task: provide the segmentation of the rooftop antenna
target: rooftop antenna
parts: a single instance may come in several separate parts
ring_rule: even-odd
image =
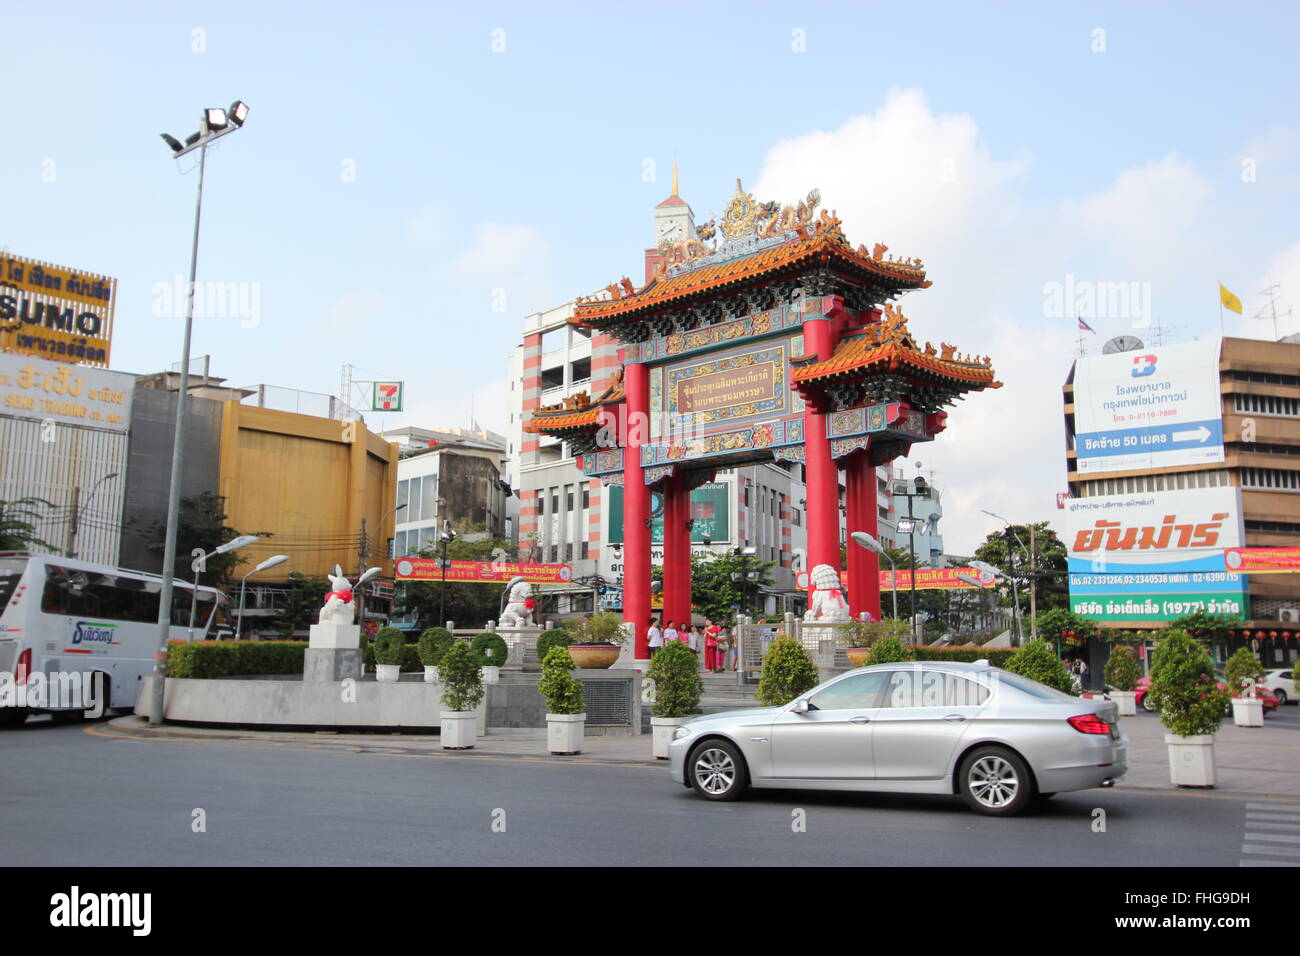
[[[1275,282],[1259,294],[1268,296],[1269,304],[1261,309],[1251,318],[1262,319],[1269,317],[1266,313],[1271,314],[1275,341],[1280,341],[1278,322],[1279,314],[1276,299],[1280,293],[1281,285]],[[1283,318],[1289,318],[1293,313],[1293,308],[1289,307],[1280,314]]]

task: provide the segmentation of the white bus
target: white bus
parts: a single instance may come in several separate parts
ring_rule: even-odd
[[[19,724],[31,713],[49,711],[57,717],[73,716],[86,708],[86,697],[67,691],[89,687],[96,680],[95,700],[104,708],[134,708],[143,676],[152,674],[157,644],[161,576],[61,557],[20,552],[0,552],[0,726]],[[199,587],[193,638],[232,637],[227,597],[213,587]],[[172,640],[188,640],[193,585],[175,578],[170,631]]]

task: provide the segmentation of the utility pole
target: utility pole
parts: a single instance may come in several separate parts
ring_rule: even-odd
[[[75,557],[76,539],[78,531],[80,486],[78,485],[73,487],[71,514],[65,550],[68,557]]]
[[[359,554],[358,577],[365,573],[366,567],[366,560],[368,556],[368,544],[366,528],[366,518],[361,517],[361,531],[359,545]],[[356,600],[358,607],[362,641],[365,642],[365,613],[364,586],[358,586]]]
[[[1037,638],[1036,599],[1036,585],[1037,579],[1036,556],[1036,526],[1030,523],[1030,560],[1029,564],[1030,584],[1031,638]]]

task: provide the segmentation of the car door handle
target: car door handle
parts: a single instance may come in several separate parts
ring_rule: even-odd
[[[849,722],[851,723],[860,725],[869,723],[871,719],[870,717],[862,716],[857,716],[859,717],[850,718]]]
[[[963,722],[967,719],[965,716],[956,714],[944,716],[944,720],[952,722]]]

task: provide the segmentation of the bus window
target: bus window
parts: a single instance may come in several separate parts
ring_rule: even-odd
[[[115,575],[73,570],[50,564],[46,566],[46,580],[42,596],[41,608],[44,613],[61,614],[78,617],[94,617],[119,621],[145,623],[156,621],[158,612],[158,596],[148,590],[147,582]]]

